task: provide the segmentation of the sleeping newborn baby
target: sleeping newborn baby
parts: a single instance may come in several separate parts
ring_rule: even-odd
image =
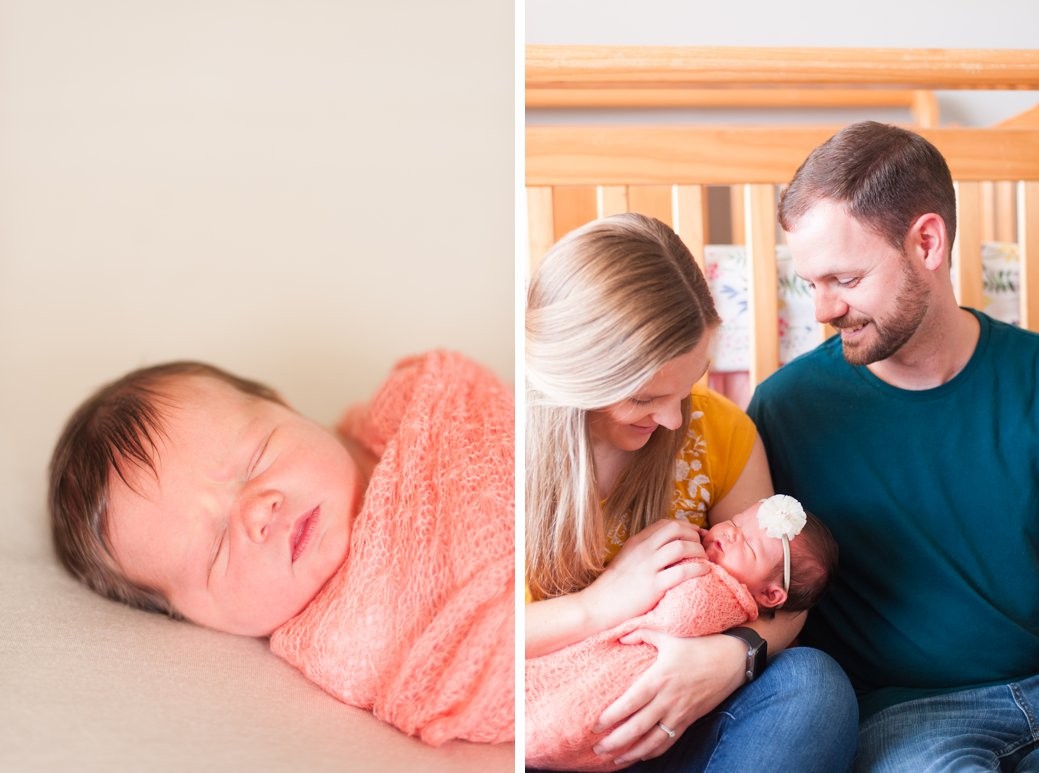
[[[511,393],[490,372],[454,353],[433,352],[400,362],[370,402],[350,410],[334,434],[290,409],[270,388],[201,363],[179,362],[138,370],[101,389],[74,412],[56,446],[51,465],[50,506],[57,554],[73,575],[104,596],[234,634],[271,638],[272,650],[336,696],[436,745],[452,738],[494,743],[513,739],[514,420]]]
[[[827,528],[790,496],[775,495],[700,533],[706,557],[697,560],[710,563],[710,571],[681,583],[667,592],[653,609],[612,629],[546,655],[525,661],[525,755],[529,767],[559,770],[616,770],[615,760],[623,751],[605,757],[594,754],[593,745],[607,732],[596,734],[592,730],[600,715],[656,660],[656,649],[647,643],[621,643],[625,635],[644,627],[684,638],[720,632],[781,608],[792,611],[808,609],[821,597],[836,566],[837,546]]]

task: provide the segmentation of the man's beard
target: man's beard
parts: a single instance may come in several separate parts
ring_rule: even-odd
[[[907,263],[903,267],[902,279],[895,298],[894,311],[882,321],[868,318],[854,318],[846,315],[831,322],[834,328],[855,328],[868,322],[873,328],[873,338],[851,343],[845,342],[842,335],[842,351],[846,361],[853,365],[865,365],[887,359],[895,354],[916,332],[927,310],[927,289],[925,283],[914,274]]]

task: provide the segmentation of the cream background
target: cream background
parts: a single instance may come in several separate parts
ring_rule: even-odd
[[[3,503],[21,513],[39,508],[43,465],[62,422],[89,390],[133,367],[174,358],[201,358],[271,383],[305,414],[330,423],[347,401],[367,396],[398,357],[426,348],[449,345],[483,361],[513,379],[512,17],[506,11],[463,0],[428,7],[399,0],[366,5],[316,0],[298,2],[1,0],[0,22],[0,426],[4,427],[0,468],[21,482]],[[38,533],[28,541],[19,528],[17,548],[39,551]],[[474,38],[460,30],[464,22],[484,31]]]
[[[512,749],[460,746],[434,751],[331,699],[268,654],[264,644],[179,625],[97,599],[67,578],[52,558],[44,506],[46,465],[55,439],[69,413],[94,387],[132,368],[175,358],[203,359],[272,384],[305,414],[329,424],[347,403],[368,396],[398,357],[439,345],[459,349],[513,380],[514,9],[510,3],[304,0],[0,0],[0,492],[0,770],[512,770]]]

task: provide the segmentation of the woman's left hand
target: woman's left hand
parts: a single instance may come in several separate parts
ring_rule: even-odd
[[[648,629],[639,629],[622,638],[622,644],[649,643],[658,650],[657,660],[629,688],[626,692],[606,709],[597,722],[595,733],[619,725],[594,746],[596,753],[610,757],[619,766],[658,756],[671,747],[692,723],[716,707],[743,683],[746,646],[737,638],[720,635],[691,638],[680,638]],[[674,730],[673,737],[658,725]]]

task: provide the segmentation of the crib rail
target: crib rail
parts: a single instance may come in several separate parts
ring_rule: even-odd
[[[907,106],[911,125],[944,152],[958,187],[959,226],[953,261],[960,303],[982,306],[981,242],[998,233],[1017,242],[1020,256],[1020,319],[1023,326],[1039,330],[1039,107],[990,128],[939,127],[932,89],[1039,89],[1039,51],[844,49],[612,47],[527,47],[526,92],[529,107],[606,107],[628,109],[675,106]],[[528,235],[532,267],[558,237],[589,219],[621,211],[641,211],[672,224],[699,259],[708,241],[708,186],[731,186],[740,213],[738,241],[746,244],[750,267],[750,312],[753,318],[751,380],[755,384],[779,366],[776,303],[777,194],[811,150],[838,130],[838,126],[732,125],[605,125],[589,123],[582,125],[528,125],[525,134]]]
[[[938,101],[933,91],[918,89],[887,89],[878,91],[861,89],[806,89],[775,88],[765,89],[621,88],[587,89],[580,88],[527,87],[525,96],[527,108],[541,109],[694,108],[722,109],[746,107],[792,109],[877,107],[905,109],[912,117],[914,124],[920,126],[936,126],[938,122]]]
[[[531,45],[526,47],[525,78],[527,90],[561,88],[602,90],[625,88],[715,87],[725,89],[780,87],[951,89],[1039,89],[1039,50],[854,48],[610,46],[555,46]]]

